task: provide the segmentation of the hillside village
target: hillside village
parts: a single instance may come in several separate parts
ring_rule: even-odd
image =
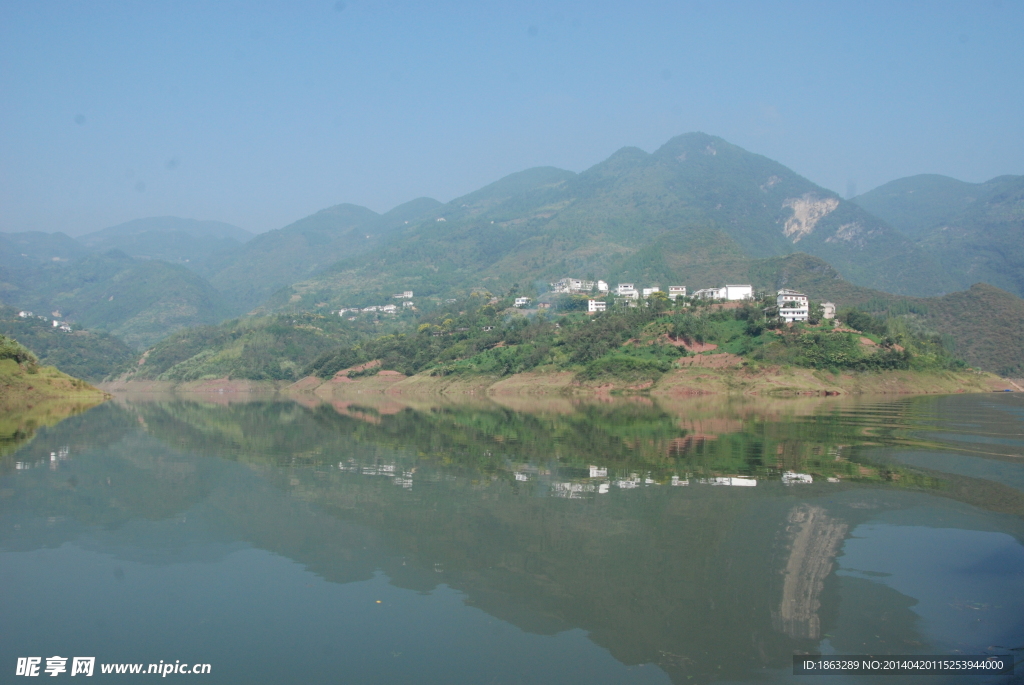
[[[552,309],[554,296],[563,295],[587,296],[587,314],[594,314],[607,311],[608,305],[636,307],[639,302],[654,297],[665,296],[669,301],[688,300],[687,287],[682,285],[669,286],[662,292],[660,284],[637,288],[635,283],[618,283],[613,291],[605,280],[587,280],[571,277],[566,277],[550,284],[550,290],[538,297],[535,310]],[[723,286],[698,289],[688,299],[717,302],[737,302],[767,299],[764,293],[755,293],[752,284],[727,284]],[[776,299],[777,315],[783,323],[806,322],[810,317],[810,304],[806,294],[790,289],[779,289]],[[359,306],[332,310],[330,314],[354,320],[361,313],[396,314],[400,311],[410,309],[415,311],[414,290],[395,294],[391,298],[404,300],[400,306],[393,304]],[[835,319],[836,303],[824,302],[820,304],[821,318]],[[513,299],[513,308],[529,309],[534,302],[534,298],[519,295]],[[448,303],[456,301],[449,298]]]
[[[69,323],[60,320],[61,313],[58,310],[53,312],[52,326],[64,332],[69,333],[74,332]],[[22,310],[18,312],[18,317],[22,319],[27,319],[36,318],[43,321],[52,321],[48,317],[41,315],[35,315],[32,311]]]
[[[587,301],[587,313],[592,314],[606,311],[610,300],[617,306],[636,306],[639,301],[655,297],[660,293],[673,302],[687,298],[687,287],[682,285],[668,286],[666,291],[662,291],[660,285],[637,288],[634,283],[619,283],[613,291],[605,280],[591,281],[569,277],[550,284],[550,295],[592,295]],[[755,292],[751,284],[727,284],[723,286],[698,289],[689,296],[690,300],[729,302],[760,300],[766,299],[765,294]],[[776,306],[779,318],[785,323],[806,322],[810,317],[809,299],[806,294],[790,289],[779,289],[776,295]],[[821,318],[834,320],[836,312],[836,303],[824,302],[820,304]],[[530,306],[532,299],[527,297],[517,297],[513,306],[521,308]],[[550,297],[538,303],[538,308],[551,308]]]

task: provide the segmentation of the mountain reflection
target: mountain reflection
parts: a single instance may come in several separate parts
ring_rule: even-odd
[[[668,407],[647,402],[557,405],[531,414],[496,404],[411,406],[368,398],[365,403],[129,401],[101,406],[46,430],[5,459],[4,506],[0,543],[5,551],[58,546],[66,541],[157,564],[189,559],[214,559],[243,543],[293,559],[332,583],[366,580],[381,570],[399,587],[429,592],[442,583],[464,593],[467,603],[530,632],[548,634],[579,627],[624,664],[656,663],[675,680],[748,677],[754,670],[787,668],[795,652],[810,652],[860,605],[886,607],[888,631],[874,649],[911,654],[922,643],[910,599],[884,586],[832,572],[850,529],[924,496],[954,509],[968,505],[1012,515],[1011,534],[1021,540],[1022,492],[995,482],[910,467],[876,457],[880,449],[935,446],[935,436],[924,438],[918,401],[866,405],[802,401],[774,403],[698,401]],[[144,530],[169,529],[156,550]],[[51,465],[48,454],[64,448],[66,458]]]

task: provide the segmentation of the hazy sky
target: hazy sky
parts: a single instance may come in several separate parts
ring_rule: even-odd
[[[330,205],[351,201],[381,211],[420,195],[449,200],[517,170],[545,164],[580,171],[629,144],[652,151],[676,134],[700,130],[778,160],[823,186],[848,195],[905,175],[933,172],[975,182],[1024,170],[1024,1],[966,2],[598,2],[412,3],[354,0],[315,2],[0,1],[0,231],[59,230],[76,235],[138,217],[168,215],[226,221],[257,232],[276,228]]]

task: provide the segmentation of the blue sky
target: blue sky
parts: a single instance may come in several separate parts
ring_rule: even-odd
[[[965,2],[513,2],[509,3],[299,2],[0,2],[0,231],[59,230],[76,235],[138,217],[168,215],[227,221],[257,232],[277,228],[327,206],[349,201],[380,211],[424,194],[444,202],[525,167],[548,165],[580,171],[628,145],[652,151],[676,134],[702,130],[774,159],[843,196],[910,174],[939,173],[970,181],[1024,172],[1024,2],[1012,0]]]

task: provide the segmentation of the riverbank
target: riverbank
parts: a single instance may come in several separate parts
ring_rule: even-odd
[[[292,383],[216,379],[186,383],[128,381],[100,385],[107,392],[184,393],[229,399],[279,394],[290,396],[312,395],[324,400],[374,394],[408,397],[467,397],[538,398],[543,396],[606,397],[624,394],[670,398],[703,395],[799,396],[951,394],[1019,390],[1015,385],[990,373],[975,371],[904,371],[833,373],[809,369],[772,367],[753,370],[743,367],[694,366],[671,370],[656,381],[633,382],[610,379],[580,382],[572,372],[530,372],[503,377],[486,375],[408,376],[392,371],[354,378],[343,375],[327,380],[311,376]]]
[[[81,380],[61,372],[54,367],[46,366],[35,367],[32,373],[12,359],[2,359],[0,363],[0,413],[14,413],[35,408],[45,403],[71,404],[75,406],[91,406],[109,399],[110,395]]]

